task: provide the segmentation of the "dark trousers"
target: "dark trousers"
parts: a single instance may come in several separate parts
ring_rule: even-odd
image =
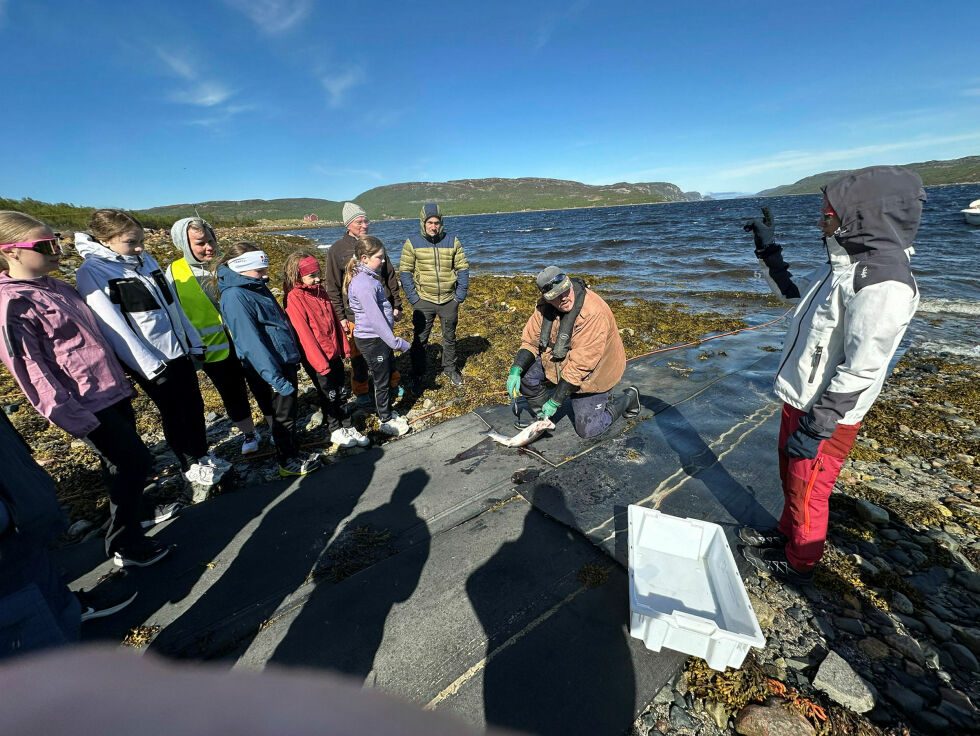
[[[353,338],[354,323],[350,321],[350,335],[351,386],[352,392],[356,397],[367,394],[369,390],[369,371],[367,362],[357,346],[357,342]],[[400,375],[397,369],[392,369],[389,380],[391,387],[397,387],[400,382]]]
[[[143,499],[143,490],[153,465],[153,458],[138,434],[131,402],[127,399],[94,413],[101,424],[85,438],[99,453],[103,474],[110,498],[110,523],[105,539],[105,547],[107,555],[114,553],[118,548],[127,547],[142,537],[141,518]]]
[[[385,422],[391,419],[392,413],[391,388],[390,383],[391,376],[394,366],[394,352],[381,338],[368,338],[354,337],[355,341],[360,352],[366,360],[369,371],[373,378],[376,409],[381,421]]]
[[[443,341],[443,351],[442,360],[443,370],[448,372],[456,369],[456,331],[458,319],[459,302],[453,299],[441,305],[419,299],[413,306],[412,320],[414,332],[410,353],[413,375],[417,377],[424,375],[426,367],[426,348],[436,317],[440,319]]]
[[[322,375],[317,373],[310,364],[304,361],[304,369],[318,390],[319,400],[327,427],[332,432],[343,427],[350,427],[351,423],[345,412],[346,401],[342,391],[344,386],[345,378],[343,359],[338,356],[329,361],[328,373]]]
[[[270,386],[248,365],[244,365],[232,348],[229,356],[222,361],[205,363],[202,368],[220,395],[229,418],[234,424],[251,416],[251,409],[246,388],[250,389],[263,415],[268,417],[272,412],[272,402]]]
[[[275,444],[277,456],[280,464],[299,455],[299,446],[296,434],[296,424],[298,412],[298,364],[284,366],[284,373],[294,390],[288,396],[272,391],[272,402],[273,410],[271,414],[273,418],[272,433]]]
[[[135,381],[157,407],[160,413],[165,439],[177,457],[181,467],[185,471],[208,451],[203,400],[192,360],[186,355],[167,363],[163,374],[152,382],[138,373],[131,374]]]
[[[583,438],[592,438],[604,432],[612,423],[612,416],[606,407],[611,391],[593,393],[576,393],[571,396],[571,401],[576,433]],[[520,390],[533,411],[538,411],[548,399],[548,388],[554,386],[546,378],[539,356],[522,377]]]

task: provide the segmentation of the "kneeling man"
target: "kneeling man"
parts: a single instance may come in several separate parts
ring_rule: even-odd
[[[611,391],[623,376],[626,361],[625,352],[614,317],[608,305],[579,279],[571,279],[559,268],[549,265],[536,278],[541,297],[522,334],[522,346],[515,357],[507,382],[507,391],[513,398],[522,395],[539,418],[551,418],[566,400],[571,397],[576,433],[583,438],[595,437],[605,431],[620,416],[635,417],[640,412],[638,390],[630,386],[617,396],[610,398]],[[554,389],[549,399],[549,387]]]

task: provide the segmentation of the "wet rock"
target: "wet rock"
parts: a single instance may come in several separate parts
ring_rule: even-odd
[[[925,655],[922,649],[916,640],[908,636],[900,634],[890,634],[885,637],[887,643],[904,657],[920,665],[925,665]]]
[[[907,581],[912,587],[924,596],[930,597],[936,594],[942,585],[948,581],[946,570],[939,566],[932,566],[929,570],[912,575]]]
[[[975,672],[980,671],[980,664],[972,652],[964,646],[955,642],[947,642],[943,645],[943,649],[950,655],[957,666],[970,672]]]
[[[675,728],[679,729],[683,728],[690,729],[694,729],[695,725],[694,721],[684,708],[679,707],[675,704],[670,707],[669,717],[671,725]]]
[[[890,683],[884,689],[885,696],[894,703],[904,712],[908,714],[916,713],[922,710],[925,704],[924,699],[914,692],[897,683]]]
[[[951,628],[955,636],[956,640],[966,646],[971,652],[980,657],[980,629],[957,625],[953,625]]]
[[[873,691],[865,680],[855,673],[849,664],[835,652],[831,650],[821,664],[813,681],[814,687],[827,693],[831,699],[857,713],[864,713],[872,709],[875,704],[875,697]]]
[[[949,728],[950,722],[937,713],[930,711],[922,711],[912,715],[910,717],[914,725],[928,733],[938,733]]]
[[[973,571],[963,570],[956,573],[955,577],[955,581],[971,592],[980,594],[980,573]]]
[[[760,598],[750,593],[749,592],[748,597],[759,623],[760,627],[764,629],[772,626],[775,619],[775,611],[771,606]]]
[[[894,609],[900,613],[910,615],[914,613],[914,606],[905,595],[898,591],[892,591],[891,604]]]
[[[744,736],[812,736],[815,732],[813,728],[803,716],[797,713],[788,711],[778,703],[773,702],[765,705],[751,704],[744,707],[735,717],[735,732]]]
[[[855,505],[855,509],[859,518],[870,523],[878,525],[883,525],[889,523],[889,515],[887,511],[869,502],[862,499],[857,499]]]
[[[93,528],[95,524],[88,520],[82,519],[72,524],[67,531],[67,535],[74,537],[83,535]]]
[[[839,630],[849,633],[856,636],[864,636],[866,632],[863,624],[857,619],[845,617],[835,617],[835,624]]]
[[[886,659],[890,657],[892,653],[890,648],[883,642],[873,637],[866,637],[858,642],[858,647],[871,661],[878,661]]]
[[[940,643],[951,640],[953,635],[953,630],[950,625],[932,616],[924,615],[921,619],[931,633]]]

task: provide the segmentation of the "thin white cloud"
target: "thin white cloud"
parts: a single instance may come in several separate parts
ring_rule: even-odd
[[[810,170],[814,172],[826,170],[834,165],[846,164],[856,159],[907,149],[921,149],[931,146],[980,140],[980,132],[950,136],[932,137],[923,137],[883,144],[879,144],[824,151],[785,151],[766,158],[746,161],[712,173],[712,178],[719,180],[739,179],[776,171]]]
[[[225,4],[249,18],[261,32],[272,34],[279,34],[290,30],[304,21],[311,13],[313,6],[312,0],[224,0]]]
[[[331,107],[339,107],[343,104],[347,91],[357,85],[363,83],[365,76],[362,69],[358,67],[352,67],[343,71],[332,74],[320,74],[320,81],[328,96],[328,101]]]
[[[238,115],[254,110],[258,107],[253,104],[241,104],[239,105],[225,105],[216,109],[213,114],[205,117],[186,120],[185,124],[209,129],[213,132],[221,132],[225,125]]]
[[[196,69],[188,56],[178,56],[162,49],[157,49],[158,55],[174,75],[184,82],[184,86],[169,93],[166,99],[176,103],[208,108],[220,105],[228,100],[235,93],[228,86],[220,82],[203,78],[201,73]]]

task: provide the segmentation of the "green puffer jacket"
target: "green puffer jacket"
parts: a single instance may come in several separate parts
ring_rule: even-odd
[[[412,235],[405,241],[399,264],[399,274],[403,289],[410,303],[414,304],[420,299],[437,304],[443,304],[454,298],[460,303],[464,301],[468,287],[469,270],[465,254],[458,238],[445,232],[441,229],[431,240],[422,234]],[[424,234],[424,219],[420,219],[421,230]],[[427,214],[423,208],[423,218]]]

